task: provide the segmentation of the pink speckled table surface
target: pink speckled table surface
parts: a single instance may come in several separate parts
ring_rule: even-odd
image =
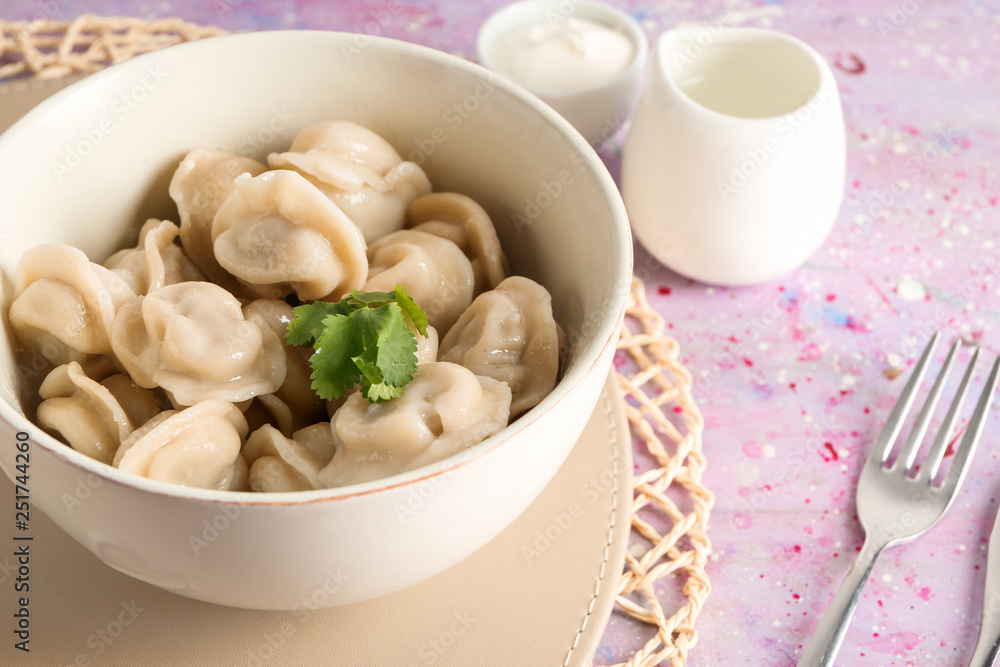
[[[651,38],[681,21],[712,21],[734,5],[743,24],[781,29],[809,42],[832,64],[841,91],[847,130],[847,186],[838,222],[828,240],[803,267],[778,280],[752,288],[726,289],[693,283],[668,271],[637,246],[635,272],[646,281],[651,303],[664,316],[695,379],[695,396],[705,416],[706,481],[717,497],[709,532],[714,548],[709,570],[713,589],[698,622],[699,640],[688,665],[794,665],[862,542],[854,507],[855,482],[870,445],[930,331],[938,329],[982,346],[990,362],[999,351],[1000,290],[995,253],[1000,227],[1000,4],[994,0],[928,0],[813,2],[616,2],[635,15]],[[993,409],[970,475],[949,515],[923,539],[886,552],[875,567],[839,656],[842,665],[967,665],[978,632],[988,539],[1000,494],[1000,429]],[[0,13],[4,19],[68,19],[83,14],[177,17],[234,31],[286,28],[374,31],[473,58],[475,34],[483,20],[506,2],[465,3],[445,0],[396,3],[383,26],[374,19],[386,0],[263,2],[252,0],[169,0],[139,3],[111,0],[4,0]],[[603,666],[626,659],[648,638],[648,630],[615,613],[594,660]],[[602,150],[610,171],[617,177],[621,134]]]

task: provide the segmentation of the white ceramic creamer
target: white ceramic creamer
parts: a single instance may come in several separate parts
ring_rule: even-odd
[[[801,265],[824,242],[838,215],[845,177],[845,135],[839,94],[830,69],[820,55],[795,37],[764,29],[685,27],[662,33],[655,45],[644,92],[623,150],[622,191],[635,236],[664,265],[685,276],[702,282],[736,286],[769,281]]]

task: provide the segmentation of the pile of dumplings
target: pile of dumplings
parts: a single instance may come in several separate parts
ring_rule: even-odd
[[[40,387],[36,423],[78,451],[127,472],[168,483],[217,490],[279,492],[328,488],[378,479],[439,461],[496,433],[551,392],[558,375],[561,330],[554,321],[550,293],[530,279],[511,275],[490,216],[473,200],[456,192],[435,192],[420,165],[406,161],[380,135],[349,121],[328,121],[303,128],[287,152],[268,155],[266,164],[223,149],[195,149],[182,158],[168,189],[178,209],[179,223],[151,218],[142,226],[136,247],[120,250],[99,265],[71,246],[50,244],[28,250],[18,264],[8,320],[23,352],[48,369]],[[418,335],[418,370],[400,398],[373,405],[358,392],[326,402],[311,389],[310,349],[288,346],[283,338],[295,304],[338,300],[353,291],[392,291],[398,282],[428,315],[427,336]]]

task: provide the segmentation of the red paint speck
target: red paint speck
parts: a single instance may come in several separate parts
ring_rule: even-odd
[[[796,383],[789,383],[789,388],[794,392],[796,391],[796,387],[797,387]]]
[[[671,288],[666,286],[662,286],[657,289],[658,294],[663,296],[667,296],[671,294],[672,292]]]
[[[751,367],[754,365],[752,360],[744,356],[743,361],[743,362],[746,366]]]
[[[962,436],[968,423],[963,423],[957,434],[956,434],[948,444],[944,453],[943,456],[953,456],[955,452],[954,446]]]
[[[825,461],[839,461],[839,456],[834,446],[831,442],[824,442],[824,448],[829,451],[831,458],[823,457]]]
[[[800,553],[801,551],[801,546],[799,545],[794,545],[793,547],[793,551],[796,553]]]
[[[832,302],[836,299],[836,295],[831,293],[826,295],[826,299],[828,302]]]
[[[794,593],[793,592],[792,597],[793,599],[798,600],[801,598],[800,594]]]
[[[861,75],[866,69],[866,65],[857,55],[850,53],[845,55],[839,54],[836,58],[834,63],[835,67],[848,74],[853,75]]]

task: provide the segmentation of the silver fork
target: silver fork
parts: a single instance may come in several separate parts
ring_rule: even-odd
[[[865,534],[864,544],[798,663],[798,667],[828,667],[833,663],[865,584],[877,558],[885,548],[909,542],[933,527],[951,505],[964,478],[983,429],[985,418],[995,390],[1000,369],[1000,357],[996,361],[947,473],[940,486],[933,484],[968,388],[979,352],[978,348],[974,351],[960,385],[924,463],[917,469],[914,462],[961,341],[954,343],[904,446],[892,464],[886,465],[905,417],[909,411],[940,336],[939,332],[932,337],[874,444],[860,475],[856,500],[858,517]]]

